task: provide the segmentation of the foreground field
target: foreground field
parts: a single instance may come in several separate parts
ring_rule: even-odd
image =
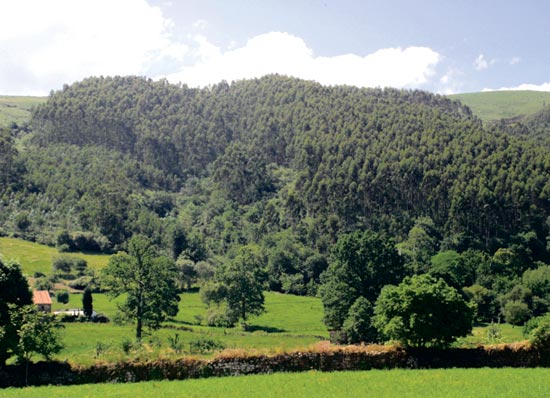
[[[133,398],[148,397],[246,397],[278,398],[307,397],[396,397],[449,398],[460,397],[515,397],[530,398],[548,396],[547,381],[550,377],[550,369],[490,369],[409,370],[377,370],[358,372],[339,372],[333,373],[311,372],[306,373],[262,375],[180,381],[162,381],[128,384],[111,384],[56,387],[52,386],[17,389],[11,388],[0,390],[0,397],[36,397],[40,396],[71,397],[129,397]]]

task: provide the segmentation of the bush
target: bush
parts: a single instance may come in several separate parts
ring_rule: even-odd
[[[53,285],[51,281],[46,278],[39,278],[35,280],[34,287],[35,290],[43,290],[50,291],[53,287]]]
[[[67,255],[62,255],[57,257],[53,261],[53,269],[55,273],[61,274],[62,277],[66,279],[73,279],[75,278],[71,273],[72,270],[76,270],[81,277],[87,268],[87,261],[79,257]]]
[[[69,301],[69,292],[66,290],[60,290],[56,292],[56,300],[58,303],[67,304]]]
[[[65,323],[71,323],[81,320],[78,318],[83,318],[76,315],[68,314],[63,314],[59,316],[59,321]]]
[[[512,325],[522,325],[531,317],[531,313],[527,304],[521,301],[513,300],[506,303],[503,309],[504,315],[506,322]]]
[[[110,321],[110,320],[105,314],[101,313],[97,313],[95,317],[92,317],[92,322],[97,323],[109,323]]]
[[[217,340],[206,338],[200,338],[190,341],[189,345],[191,353],[197,353],[204,354],[212,352],[218,350],[222,350],[226,347],[222,342]]]
[[[544,322],[532,331],[530,341],[533,347],[539,350],[544,351],[550,351],[550,322]]]
[[[535,329],[541,325],[544,324],[550,324],[550,313],[549,313],[542,316],[535,317],[530,319],[524,324],[523,329],[523,333],[524,337],[529,338],[530,338],[533,331]]]
[[[134,346],[134,345],[133,341],[126,337],[121,341],[121,348],[123,352],[127,355],[128,355]]]
[[[177,354],[180,354],[183,348],[183,343],[179,338],[179,334],[177,333],[176,332],[174,336],[168,336],[168,340],[170,348]]]
[[[378,335],[376,329],[372,326],[371,321],[373,314],[373,309],[371,304],[365,297],[359,297],[350,308],[347,319],[345,321],[343,327],[343,331],[347,337],[349,343],[374,342],[378,340]]]
[[[236,320],[229,315],[228,315],[226,311],[219,309],[209,311],[207,319],[207,325],[214,327],[225,327],[230,328],[235,326]]]

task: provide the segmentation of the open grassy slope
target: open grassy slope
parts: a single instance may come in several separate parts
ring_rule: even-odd
[[[449,95],[451,99],[459,100],[472,109],[474,113],[485,122],[489,122],[504,118],[508,119],[510,118],[521,117],[535,113],[544,107],[550,105],[550,92],[526,91],[495,91],[493,92],[486,92],[472,93]]]
[[[0,254],[7,259],[14,259],[21,264],[23,271],[26,275],[31,276],[36,272],[40,272],[47,275],[51,274],[52,270],[52,259],[61,254],[54,248],[36,243],[12,238],[2,237],[0,240]],[[83,258],[87,261],[89,267],[98,270],[102,268],[108,263],[109,255],[99,254],[69,253],[72,256],[77,256]]]
[[[515,397],[530,398],[548,396],[547,381],[550,377],[550,369],[490,369],[477,369],[395,370],[376,370],[356,372],[341,372],[325,373],[313,371],[305,373],[289,373],[178,381],[159,381],[128,384],[108,384],[59,387],[55,386],[0,390],[0,397],[99,397],[103,398],[116,397],[124,398],[157,397],[227,397],[260,397],[264,398],[277,397],[291,398],[296,397],[328,397],[332,398],[345,397],[412,397],[432,398],[495,397]]]
[[[14,122],[20,125],[29,120],[32,107],[44,102],[47,97],[35,97],[13,96],[0,96],[0,127],[8,126],[10,123]]]

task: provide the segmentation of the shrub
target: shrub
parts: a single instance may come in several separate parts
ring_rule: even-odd
[[[53,271],[57,273],[69,274],[71,271],[73,264],[73,258],[72,256],[64,255],[60,255],[62,256],[55,257],[53,260]]]
[[[95,317],[92,317],[92,321],[96,323],[109,323],[110,321],[110,320],[105,314],[101,313],[97,313]]]
[[[179,334],[177,333],[176,332],[174,336],[168,336],[168,340],[170,348],[177,354],[180,354],[183,348],[183,343],[179,338]]]
[[[529,338],[531,335],[534,329],[538,327],[543,324],[550,324],[550,313],[549,313],[542,316],[535,317],[530,319],[524,324],[523,329],[523,333],[524,337]]]
[[[65,290],[58,290],[56,293],[56,300],[58,303],[67,304],[69,301],[69,293],[68,291],[64,289]]]
[[[372,326],[371,321],[373,314],[373,308],[369,301],[363,297],[359,297],[350,308],[347,319],[345,321],[343,327],[343,331],[346,335],[349,343],[372,342],[378,341],[377,340],[378,335],[376,329]]]
[[[121,348],[123,352],[127,355],[128,355],[134,346],[134,343],[129,338],[125,337],[121,342]]]
[[[513,300],[506,303],[503,309],[504,315],[506,322],[512,325],[522,325],[531,317],[531,313],[527,304],[521,301],[517,300]]]
[[[546,351],[550,351],[550,322],[546,322],[541,324],[536,328],[532,332],[530,341],[533,347],[539,350]]]
[[[227,327],[229,328],[235,326],[236,320],[232,317],[224,310],[220,309],[212,310],[208,312],[207,322],[208,326],[219,327]]]
[[[218,350],[223,350],[226,346],[220,341],[208,338],[201,338],[203,337],[190,341],[189,345],[191,353],[197,353],[204,354],[212,352]]]
[[[502,330],[500,324],[492,322],[491,322],[487,329],[487,338],[492,342],[496,342],[501,340],[502,338]]]
[[[34,287],[35,290],[44,290],[48,291],[52,289],[53,287],[53,285],[51,281],[46,278],[39,278],[35,280]]]

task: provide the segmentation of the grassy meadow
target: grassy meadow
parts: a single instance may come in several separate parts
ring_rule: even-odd
[[[477,116],[485,122],[495,121],[504,118],[511,118],[533,114],[540,110],[545,106],[550,106],[550,92],[526,91],[494,91],[490,92],[469,93],[450,95],[451,99],[459,100],[469,107]]]
[[[547,381],[550,377],[550,369],[539,368],[533,369],[513,369],[509,368],[493,369],[480,369],[396,370],[376,370],[356,372],[343,372],[325,373],[314,371],[303,373],[287,373],[178,381],[160,381],[124,384],[104,384],[98,385],[33,387],[25,388],[11,388],[0,390],[0,397],[37,397],[42,396],[94,398],[125,397],[133,398],[148,397],[227,397],[260,397],[264,398],[277,397],[293,398],[312,397],[323,398],[354,397],[411,397],[434,398],[495,397],[504,398],[509,397],[536,398],[548,396]]]
[[[0,237],[0,253],[6,259],[13,259],[20,263],[25,274],[32,277],[36,272],[40,272],[46,275],[52,274],[52,259],[61,254],[55,248],[19,239],[4,237]],[[109,255],[100,254],[66,253],[72,256],[80,257],[86,260],[89,267],[98,270],[99,270],[108,264]]]
[[[35,106],[45,102],[46,98],[42,97],[16,96],[0,96],[0,127],[9,126],[10,123],[14,122],[19,125],[28,121],[31,115],[31,109]]]
[[[197,292],[181,294],[180,311],[175,318],[165,323],[164,327],[145,336],[141,346],[135,346],[126,352],[122,348],[124,343],[132,341],[135,333],[133,325],[117,325],[112,322],[107,324],[89,323],[65,323],[64,336],[65,349],[54,358],[80,364],[90,364],[96,361],[113,361],[134,358],[159,358],[179,356],[183,354],[207,357],[222,349],[255,350],[277,352],[308,347],[315,343],[328,338],[328,333],[322,322],[322,306],[319,299],[266,292],[266,313],[250,320],[249,331],[245,331],[239,326],[232,328],[217,328],[205,326],[208,309],[202,302]],[[116,312],[116,304],[119,300],[110,300],[106,294],[93,294],[94,309],[105,314],[112,319]],[[81,294],[71,294],[69,304],[54,303],[54,310],[81,307]],[[219,346],[212,350],[197,350],[194,345],[201,341],[215,342]],[[180,345],[177,351],[171,343],[176,336]]]

